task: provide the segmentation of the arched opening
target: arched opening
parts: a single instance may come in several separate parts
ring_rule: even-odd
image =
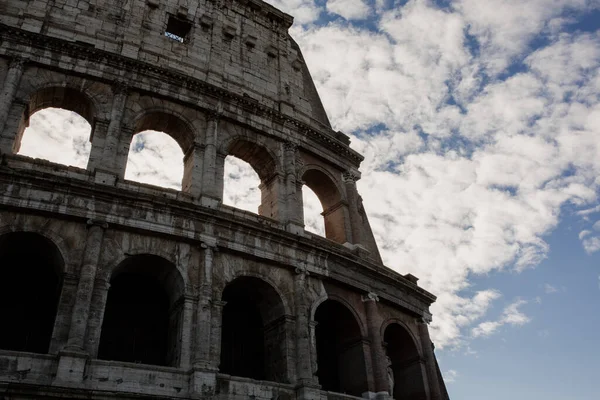
[[[151,130],[146,130],[134,135],[129,151],[125,175],[125,179],[138,182],[145,183],[172,189],[181,190],[184,172],[183,153],[180,147],[174,139],[165,133]]]
[[[144,115],[136,121],[133,138],[130,146],[125,173],[125,179],[188,192],[191,188],[194,169],[194,133],[187,123],[178,117],[164,112],[151,112]]]
[[[303,206],[303,210],[305,230],[309,231],[321,236],[325,237],[325,225],[322,213],[322,206],[317,195],[307,186],[303,184],[302,190]]]
[[[224,171],[224,183],[223,204],[252,212],[257,213],[261,203],[260,184],[260,179],[258,175],[252,168],[250,164],[234,156],[228,156],[225,158]]]
[[[220,372],[231,375],[250,378],[258,380],[266,380],[284,383],[288,383],[286,357],[287,337],[284,306],[280,297],[273,287],[260,279],[251,277],[240,277],[228,284],[223,293],[223,299],[226,303],[223,313]]]
[[[345,221],[346,219],[346,208],[341,195],[334,181],[325,173],[318,169],[309,169],[302,175],[302,180],[308,188],[314,192],[318,198],[323,211],[322,213],[324,224],[325,236],[329,239],[343,244],[347,241]],[[305,191],[303,188],[303,198]]]
[[[384,341],[386,344],[386,351],[389,359],[388,376],[390,383],[393,399],[421,400],[427,398],[424,381],[424,367],[413,339],[407,331],[401,325],[392,323],[386,329],[384,335]]]
[[[103,322],[98,355],[100,359],[169,366],[178,366],[180,357],[180,344],[182,309],[182,297],[184,293],[184,284],[181,275],[173,264],[160,257],[152,255],[136,255],[128,258],[117,267],[111,279]]]
[[[88,98],[77,90],[63,87],[41,89],[31,97],[18,129],[13,151],[18,154],[62,164],[85,168],[87,165],[91,150],[90,138],[94,123],[94,107]]]
[[[279,187],[280,183],[276,175],[276,163],[274,158],[266,148],[255,143],[239,138],[228,143],[226,150],[227,155],[232,156],[247,163],[258,176],[260,183],[258,187],[260,190],[260,204],[258,207],[258,214],[267,217],[277,219],[279,211]],[[242,187],[247,187],[255,182],[249,181]],[[233,191],[240,193],[240,187],[235,187]],[[251,176],[251,173],[245,173],[244,178]],[[234,158],[229,162],[236,162]],[[226,161],[231,158],[227,156]],[[232,188],[227,191],[231,192]]]
[[[317,350],[317,359],[318,367],[316,375],[323,390],[344,393],[359,397],[368,390],[365,360],[362,336],[359,325],[351,311],[344,305],[334,300],[326,300],[316,309],[315,318],[317,324],[315,333]]]
[[[61,282],[64,262],[58,249],[49,239],[34,233],[19,232],[6,234],[0,237],[0,257],[2,261],[0,265],[0,318],[2,325],[0,332],[0,349],[44,353],[48,352],[53,330],[61,288]]]

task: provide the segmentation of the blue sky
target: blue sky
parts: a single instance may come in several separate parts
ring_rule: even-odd
[[[419,284],[437,295],[431,331],[451,399],[600,399],[600,348],[595,339],[600,328],[600,147],[600,0],[458,0],[454,1],[272,0],[268,2],[296,17],[290,32],[299,44],[334,128],[351,136],[353,148],[366,155],[358,185],[386,265],[402,273],[412,273],[420,278]],[[69,115],[50,110],[34,115],[20,153],[86,166],[89,127]],[[149,133],[137,135],[127,170],[128,178],[177,187],[182,171],[180,148],[164,135]],[[224,203],[256,211],[258,177],[243,163],[228,157]],[[318,232],[318,200],[307,198],[307,227]],[[71,157],[65,148],[78,150]]]

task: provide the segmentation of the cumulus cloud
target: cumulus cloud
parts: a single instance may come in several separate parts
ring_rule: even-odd
[[[30,118],[29,126],[25,129],[18,154],[24,155],[35,158],[39,158],[63,164],[86,168],[91,148],[90,137],[91,127],[85,119],[76,113],[61,109],[49,108],[33,114]]]
[[[368,4],[363,0],[328,0],[326,6],[327,11],[333,14],[337,14],[348,20],[360,20],[364,19],[368,17],[370,13],[370,9]]]
[[[174,189],[181,190],[182,179],[183,175],[183,152],[175,140],[166,134],[162,132],[148,130],[134,135],[130,148],[125,174],[125,179]]]
[[[308,24],[317,20],[322,11],[322,7],[318,6],[315,1],[311,0],[267,0],[266,2],[287,13],[294,17],[295,24]]]
[[[487,321],[479,323],[477,326],[471,329],[471,335],[473,338],[482,337],[487,337],[493,334],[502,326],[507,325],[520,326],[530,322],[530,318],[522,312],[519,308],[528,303],[524,300],[519,299],[505,307],[499,319],[495,321]]]

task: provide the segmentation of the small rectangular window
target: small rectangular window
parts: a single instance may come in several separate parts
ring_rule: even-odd
[[[169,38],[177,41],[183,43],[187,40],[187,36],[191,29],[191,23],[185,20],[180,19],[170,15],[167,24],[167,28],[165,32],[165,36]]]

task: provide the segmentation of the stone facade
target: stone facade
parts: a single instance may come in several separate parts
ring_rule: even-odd
[[[102,399],[157,399],[172,398],[340,400],[361,397],[393,398],[438,400],[448,398],[428,334],[429,308],[436,297],[417,286],[415,277],[399,275],[383,265],[356,187],[362,157],[350,148],[348,136],[332,130],[298,46],[287,33],[293,18],[258,0],[129,0],[7,0],[0,3],[0,287],[0,397],[7,399],[73,398]],[[16,155],[31,114],[48,107],[68,109],[84,117],[92,126],[90,159],[86,170]],[[185,153],[181,192],[123,180],[131,138],[147,128],[166,132],[175,139]],[[223,205],[223,165],[228,154],[248,162],[261,178],[259,215]],[[326,239],[304,231],[301,186],[308,185],[323,203]]]

